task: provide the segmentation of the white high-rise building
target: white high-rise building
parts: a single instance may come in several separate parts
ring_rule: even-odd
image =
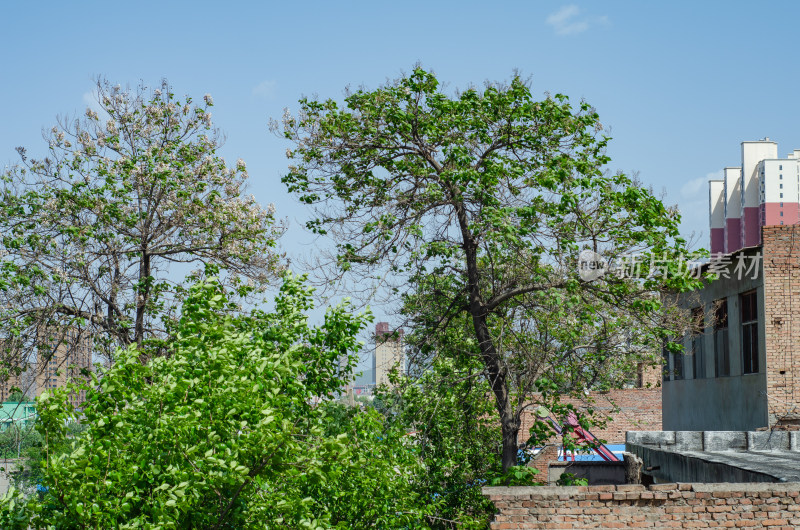
[[[800,150],[795,150],[783,159],[778,158],[776,143],[767,138],[757,141],[746,141],[741,143],[741,167],[725,167],[723,180],[713,180],[709,182],[709,205],[711,254],[730,253],[745,247],[755,246],[761,244],[761,226],[796,224],[800,222]]]
[[[380,322],[376,324],[375,337],[375,351],[373,359],[373,371],[376,385],[385,384],[389,384],[389,380],[388,376],[392,369],[397,368],[402,375],[406,373],[404,344],[403,341],[403,330],[401,329],[394,333],[391,331],[387,322]]]
[[[724,192],[723,196],[725,221],[724,230],[723,245],[715,247],[712,234],[712,253],[725,252],[733,252],[727,249],[737,249],[742,247],[741,234],[741,167],[726,167],[724,170]],[[712,198],[714,193],[712,189]]]
[[[768,159],[777,159],[777,144],[767,138],[763,140],[742,142],[741,146],[742,174],[741,199],[742,203],[742,223],[741,228],[743,247],[757,246],[760,242],[760,227],[762,226],[761,201],[763,194],[763,180],[758,168],[761,162]]]
[[[709,215],[709,219],[711,238],[711,249],[724,247],[726,221],[725,208],[725,180],[713,180],[709,182],[709,202],[710,206]]]

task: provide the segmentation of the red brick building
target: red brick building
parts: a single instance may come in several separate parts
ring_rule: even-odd
[[[564,402],[573,404],[579,411],[592,407],[597,418],[611,418],[603,425],[589,429],[598,439],[603,440],[608,444],[624,444],[626,431],[662,431],[662,392],[661,385],[662,369],[658,367],[640,368],[635,387],[631,388],[615,389],[605,392],[593,392],[585,399],[564,399]],[[559,436],[553,436],[530,464],[541,472],[543,477],[547,477],[547,470],[550,464],[557,461],[562,441]],[[523,443],[527,441],[531,427],[537,419],[532,409],[523,413],[518,442]]]
[[[604,425],[589,429],[597,438],[605,440],[608,444],[621,444],[625,442],[625,432],[635,430],[662,430],[662,389],[655,385],[649,388],[645,387],[616,389],[605,392],[592,392],[587,400],[573,399],[565,399],[564,402],[571,403],[579,410],[584,410],[589,407],[593,408],[597,417],[608,417],[612,418]],[[532,410],[523,413],[519,438],[520,443],[525,442],[529,436],[530,428],[536,420],[535,414]]]

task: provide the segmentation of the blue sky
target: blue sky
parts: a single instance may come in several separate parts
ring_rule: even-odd
[[[57,115],[83,111],[97,75],[119,84],[156,83],[165,76],[178,94],[214,95],[214,123],[228,135],[223,153],[230,161],[243,157],[251,174],[250,190],[261,203],[272,202],[294,228],[283,244],[288,253],[313,251],[313,241],[298,230],[307,215],[280,185],[287,145],[266,130],[269,117],[280,117],[284,106],[294,110],[299,96],[341,97],[345,85],[375,87],[420,62],[453,88],[509,78],[515,68],[531,78],[534,94],[564,92],[576,101],[584,98],[598,109],[603,123],[611,128],[610,169],[634,173],[683,210],[685,235],[695,231],[707,247],[707,179],[725,166],[739,164],[739,142],[768,136],[778,142],[781,155],[800,147],[797,19],[800,5],[793,2],[532,2],[428,2],[168,2],[7,2],[2,5],[3,30],[0,34],[0,165],[16,162],[15,146],[25,145],[31,154],[43,153],[42,128],[53,126]]]

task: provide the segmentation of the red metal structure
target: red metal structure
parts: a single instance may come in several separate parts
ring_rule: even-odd
[[[571,428],[571,434],[575,441],[579,445],[587,445],[604,460],[613,462],[621,460],[603,444],[589,431],[580,425],[574,413],[570,413],[564,425]],[[549,421],[550,425],[558,435],[563,435],[563,429],[559,424],[548,415],[539,416]],[[573,451],[572,460],[575,461],[575,455]],[[563,450],[566,458],[566,449]]]

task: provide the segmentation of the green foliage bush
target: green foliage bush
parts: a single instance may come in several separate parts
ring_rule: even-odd
[[[120,351],[114,366],[91,382],[86,407],[80,412],[69,406],[68,387],[41,395],[38,405],[41,418],[37,428],[44,439],[41,495],[25,498],[15,490],[0,500],[0,522],[3,528],[332,528],[426,528],[426,516],[436,505],[415,482],[423,471],[414,444],[406,443],[402,429],[387,429],[377,413],[344,410],[331,400],[352,369],[359,346],[356,336],[369,320],[369,315],[353,315],[344,304],[329,310],[321,326],[311,328],[304,313],[312,307],[310,293],[298,278],[286,275],[272,312],[255,311],[244,317],[233,311],[219,283],[212,278],[193,287],[174,328],[168,354],[143,364],[135,347]],[[71,436],[66,425],[79,416],[87,430]],[[338,363],[341,357],[350,359],[343,371]]]
[[[485,528],[488,520],[495,512],[493,504],[482,494],[481,488],[497,481],[502,485],[508,485],[513,476],[513,472],[522,473],[526,479],[520,485],[536,484],[531,474],[514,467],[507,476],[503,473],[501,460],[500,427],[494,419],[490,388],[484,379],[480,377],[481,369],[474,359],[464,356],[447,359],[443,356],[435,359],[429,368],[418,377],[393,375],[393,388],[385,387],[378,390],[375,404],[387,417],[387,421],[399,428],[411,431],[425,470],[419,485],[428,497],[438,500],[433,526],[437,528],[453,528],[452,523],[457,522],[460,529]]]

